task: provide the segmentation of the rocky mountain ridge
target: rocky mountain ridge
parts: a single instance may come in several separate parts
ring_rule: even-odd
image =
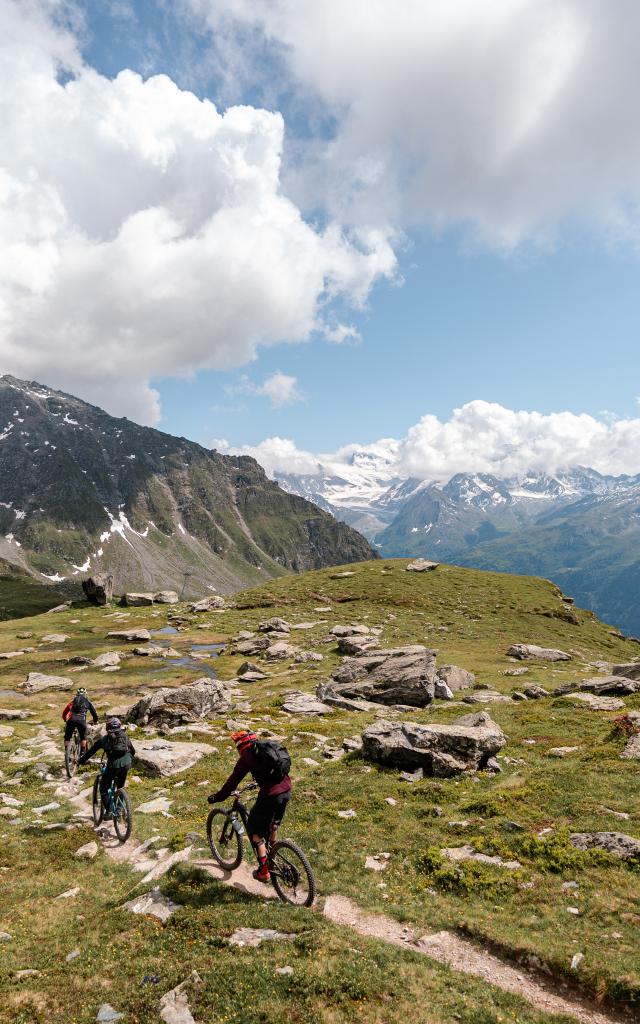
[[[0,379],[0,558],[57,587],[78,580],[87,572],[111,571],[131,589],[185,588],[187,594],[209,589],[227,592],[280,574],[371,557],[371,547],[358,533],[304,499],[284,492],[251,458],[224,456],[186,440],[115,417],[74,397],[39,384],[5,376]]]
[[[556,474],[528,473],[516,478],[502,478],[486,473],[458,473],[446,482],[389,479],[389,462],[370,463],[364,484],[361,472],[347,466],[343,477],[288,477],[281,482],[286,489],[315,495],[335,516],[361,529],[383,557],[427,557],[480,568],[539,575],[553,579],[582,604],[626,631],[640,632],[638,605],[640,560],[637,555],[640,538],[640,476],[607,476],[587,467],[579,467]]]

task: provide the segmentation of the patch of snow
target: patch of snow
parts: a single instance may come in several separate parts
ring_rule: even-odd
[[[186,534],[187,532],[181,523],[178,523],[178,528],[181,532],[182,534]]]
[[[46,578],[52,582],[57,583],[64,581],[66,577],[62,576],[57,573],[50,575],[43,573],[40,574],[45,578]]]
[[[70,417],[68,413],[65,413],[65,415],[62,421],[64,423],[70,425],[78,425],[79,427],[79,422],[74,419]]]

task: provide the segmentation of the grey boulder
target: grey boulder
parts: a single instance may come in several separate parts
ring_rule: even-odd
[[[362,734],[364,757],[374,761],[403,768],[420,769],[428,776],[449,777],[482,769],[487,763],[507,742],[504,733],[485,711],[470,715],[462,716],[450,724],[434,724],[424,725],[408,722],[379,720],[366,728]]]
[[[611,671],[613,675],[626,677],[628,679],[640,680],[640,661],[624,664],[616,664],[612,666]]]
[[[114,582],[112,574],[97,574],[82,581],[82,588],[88,601],[93,604],[99,606],[105,606],[113,597],[113,590]]]
[[[640,679],[632,679],[619,675],[613,675],[609,676],[600,676],[585,680],[580,685],[579,690],[586,691],[598,695],[602,694],[611,695],[631,695],[640,692]]]
[[[436,674],[439,680],[454,692],[470,688],[475,684],[476,678],[473,673],[455,665],[442,665],[437,670]]]
[[[193,767],[203,757],[210,754],[216,753],[216,748],[208,744],[202,743],[176,742],[159,739],[147,740],[135,740],[136,760],[152,774],[164,777],[174,775]]]
[[[281,618],[277,617],[273,617],[260,623],[258,627],[259,631],[265,633],[275,632],[282,633],[289,633],[291,628],[290,624]]]
[[[213,610],[223,609],[225,606],[225,599],[217,595],[213,595],[204,598],[190,605],[191,611],[195,613],[201,613]]]
[[[154,603],[154,595],[151,593],[142,593],[128,592],[123,595],[122,601],[122,605],[129,607],[136,607],[149,606]]]
[[[433,571],[439,567],[439,563],[429,561],[423,558],[420,558],[407,565],[406,571],[411,572],[422,572]]]
[[[71,678],[45,674],[38,672],[30,672],[26,681],[19,688],[26,694],[34,694],[46,690],[69,690],[73,685]]]
[[[435,652],[422,645],[409,646],[366,653],[360,656],[345,658],[326,686],[327,694],[355,699],[363,699],[386,705],[404,704],[413,707],[424,707],[434,699],[436,677]]]
[[[324,715],[333,713],[333,708],[329,706],[314,695],[314,694],[301,691],[289,691],[284,695],[284,699],[282,705],[282,709],[289,714],[302,715]]]
[[[124,641],[137,643],[142,642],[147,642],[151,640],[151,635],[148,629],[142,628],[131,628],[133,629],[111,631],[107,633],[107,638],[119,639]]]
[[[165,590],[154,593],[154,602],[162,604],[177,604],[179,599],[177,592],[172,590]]]
[[[229,709],[231,704],[229,690],[220,680],[203,677],[193,683],[174,688],[168,687],[161,688],[139,700],[128,712],[127,721],[142,725],[173,725],[201,721],[209,717],[224,713]]]

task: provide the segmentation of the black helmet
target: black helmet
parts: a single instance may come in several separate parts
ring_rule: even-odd
[[[107,720],[106,725],[106,730],[109,732],[118,730],[122,728],[122,723],[120,719],[116,717],[112,717]]]

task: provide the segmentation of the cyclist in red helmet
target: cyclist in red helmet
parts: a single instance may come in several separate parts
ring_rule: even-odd
[[[290,761],[284,749],[277,744],[270,744],[276,751],[277,766],[277,747],[287,756],[282,759],[283,770],[265,769],[265,763],[261,755],[261,742],[256,734],[246,729],[231,733],[231,738],[238,750],[239,758],[232,772],[222,787],[208,798],[209,803],[222,802],[236,790],[244,777],[250,773],[259,786],[258,798],[250,811],[248,821],[248,832],[258,860],[258,866],[252,876],[262,882],[270,882],[270,873],[268,868],[266,842],[273,845],[291,796],[292,784],[288,772]]]

